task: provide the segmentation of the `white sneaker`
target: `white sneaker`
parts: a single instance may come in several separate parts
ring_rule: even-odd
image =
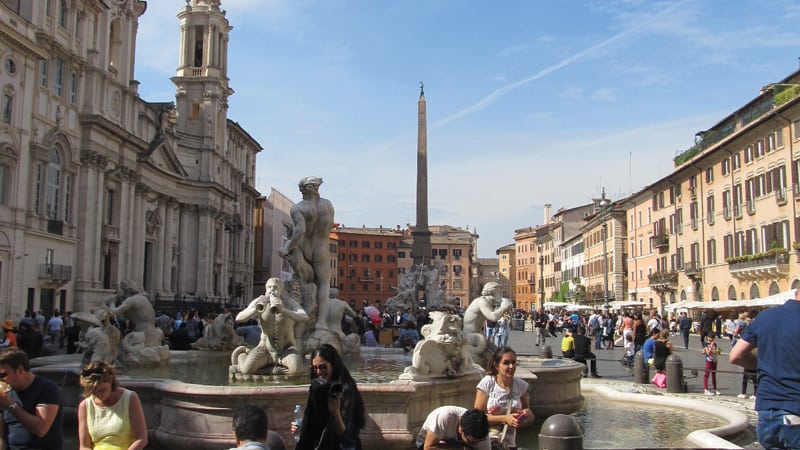
[[[751,395],[749,398],[752,400],[756,400],[756,395]]]
[[[715,395],[721,395],[720,391],[716,390],[714,392]]]
[[[704,395],[709,396],[715,395],[710,391],[706,389],[705,391],[704,389]]]
[[[740,394],[736,396],[738,397],[736,398],[743,399],[747,399],[747,395],[745,394]]]

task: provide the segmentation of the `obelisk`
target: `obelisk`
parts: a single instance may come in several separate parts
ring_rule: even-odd
[[[416,224],[413,229],[412,234],[413,241],[412,250],[413,262],[416,268],[430,265],[432,255],[431,238],[428,221],[428,195],[427,190],[428,186],[427,163],[427,135],[426,102],[424,95],[424,84],[420,81],[420,94],[418,104],[418,127],[417,160],[416,208]]]

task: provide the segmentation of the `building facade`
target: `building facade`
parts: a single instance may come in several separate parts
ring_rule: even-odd
[[[397,294],[398,280],[398,248],[404,235],[402,231],[389,228],[358,228],[336,227],[331,234],[331,238],[337,245],[336,271],[337,281],[335,285],[339,290],[339,298],[347,301],[354,300],[360,305],[364,299],[370,304],[379,301],[385,305],[386,300]]]
[[[498,260],[499,282],[503,291],[503,296],[510,299],[516,303],[516,257],[514,244],[509,244],[497,250]]]
[[[250,295],[253,277],[253,211],[257,194],[254,186],[255,156],[262,148],[242,127],[227,118],[228,98],[233,92],[227,79],[227,48],[230,26],[217,0],[196,0],[179,11],[174,38],[183,44],[174,81],[176,88],[175,102],[149,103],[139,97],[134,74],[136,33],[140,16],[146,12],[146,1],[128,0],[109,3],[98,0],[78,0],[71,2],[3,2],[0,6],[0,51],[4,62],[0,78],[4,90],[0,166],[0,292],[4,317],[19,318],[25,309],[42,309],[48,316],[56,309],[88,310],[96,307],[125,279],[135,282],[153,298],[227,302]]]

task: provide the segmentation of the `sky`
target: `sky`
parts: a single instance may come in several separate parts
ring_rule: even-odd
[[[793,1],[723,0],[689,1],[614,0],[604,1],[559,0],[547,1],[507,0],[496,2],[454,0],[221,0],[232,29],[229,38],[230,118],[244,127],[263,147],[256,162],[256,188],[265,196],[274,188],[296,202],[301,199],[296,183],[307,174],[322,177],[321,195],[334,203],[337,222],[348,227],[404,227],[416,223],[416,159],[419,82],[424,81],[428,123],[429,225],[454,225],[478,232],[478,256],[495,258],[497,249],[513,242],[514,230],[544,223],[543,206],[551,203],[553,211],[583,205],[600,196],[603,187],[611,200],[622,199],[672,172],[672,157],[693,145],[696,132],[708,129],[759,94],[761,86],[781,80],[798,69],[800,53],[800,3]],[[139,24],[135,73],[141,97],[150,102],[174,100],[175,88],[170,79],[178,65],[179,22],[176,16],[187,0],[150,0]]]

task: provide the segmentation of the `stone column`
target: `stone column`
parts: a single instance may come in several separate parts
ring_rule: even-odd
[[[416,224],[412,232],[413,241],[412,245],[413,265],[424,265],[431,262],[431,233],[428,226],[428,196],[427,185],[428,181],[427,166],[427,147],[426,102],[423,89],[421,84],[420,96],[418,103],[418,133],[417,156],[416,215]]]

